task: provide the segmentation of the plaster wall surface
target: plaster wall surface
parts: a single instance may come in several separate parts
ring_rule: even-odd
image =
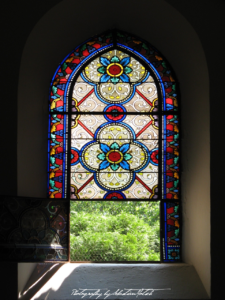
[[[37,264],[38,263],[19,263],[18,266],[18,294],[22,292],[25,286],[31,275]]]
[[[183,16],[171,6],[163,0],[140,0],[137,7],[134,1],[115,1],[115,6],[110,8],[110,12],[114,17],[110,19],[105,9],[104,1],[99,0],[96,7],[96,1],[86,1],[85,16],[82,14],[83,4],[70,0],[65,0],[54,7],[36,24],[25,45],[21,62],[18,92],[18,149],[17,153],[18,169],[18,196],[46,197],[47,185],[47,139],[48,117],[48,94],[50,81],[59,63],[71,50],[89,37],[114,27],[133,33],[145,39],[161,51],[172,66],[180,83],[182,128],[182,151],[181,155],[183,168],[182,178],[183,240],[183,260],[189,264],[193,264],[208,294],[210,295],[210,208],[209,155],[209,86],[208,71],[203,48],[195,31]],[[130,22],[130,12],[135,12],[135,22]],[[60,20],[60,24],[65,24],[65,26],[58,26],[56,31],[54,25],[56,20]],[[78,28],[78,24],[82,24],[82,30]],[[160,23],[157,17],[160,10]],[[138,275],[134,268],[133,273]],[[118,4],[121,9],[116,9]],[[148,16],[151,11],[151,18]]]

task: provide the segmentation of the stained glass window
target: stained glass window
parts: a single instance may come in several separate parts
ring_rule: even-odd
[[[51,84],[49,110],[49,172],[48,189],[50,198],[63,198],[71,200],[71,208],[76,203],[91,201],[94,210],[94,203],[101,201],[111,203],[118,201],[123,204],[132,202],[138,211],[141,203],[152,205],[158,205],[161,235],[159,248],[160,256],[158,260],[166,262],[180,261],[180,232],[179,219],[180,211],[179,176],[179,118],[177,85],[173,72],[164,58],[156,49],[137,37],[117,30],[113,30],[90,39],[79,46],[65,58],[55,73]],[[81,250],[77,250],[77,258],[81,257]]]
[[[83,199],[146,199],[157,198],[158,174],[158,149],[159,143],[158,116],[153,113],[158,111],[158,94],[154,79],[142,64],[133,57],[122,51],[114,49],[99,56],[88,64],[75,82],[72,93],[72,111],[71,120],[72,124],[71,135],[71,150],[72,154],[71,177],[72,197]]]

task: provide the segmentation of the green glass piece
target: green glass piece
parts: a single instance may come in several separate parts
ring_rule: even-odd
[[[175,229],[175,236],[178,236],[179,234],[179,228],[177,229]]]
[[[104,153],[100,153],[100,154],[96,156],[101,160],[105,160],[105,154]]]
[[[117,164],[114,164],[110,165],[110,166],[113,171],[116,171],[119,167],[119,165]]]
[[[133,69],[127,66],[124,68],[125,73],[128,74],[132,72],[133,70]]]
[[[86,48],[87,47],[86,44],[82,45],[80,48],[80,52],[84,51]]]
[[[54,86],[52,86],[52,90],[53,94],[56,94],[57,92],[57,88]]]
[[[162,66],[165,68],[167,68],[165,61],[162,61]]]
[[[133,156],[128,153],[127,152],[124,156],[124,158],[126,161],[131,159],[132,157]]]
[[[106,67],[102,66],[98,68],[97,71],[102,74],[105,74],[106,70]]]
[[[67,64],[65,63],[63,63],[62,68],[63,72],[67,67]]]
[[[111,77],[111,81],[114,85],[115,84],[119,82],[119,77]]]
[[[119,63],[120,61],[118,57],[117,56],[113,56],[111,59],[111,63]]]
[[[124,35],[118,32],[117,35],[120,37],[124,37]]]
[[[118,150],[120,148],[118,144],[115,142],[109,147],[114,150]]]
[[[144,43],[143,42],[142,47],[147,50],[149,49],[147,45]]]
[[[174,161],[175,166],[178,162],[179,161],[179,157],[175,157],[174,160]]]
[[[177,214],[179,211],[179,205],[177,205],[174,207],[174,210]]]

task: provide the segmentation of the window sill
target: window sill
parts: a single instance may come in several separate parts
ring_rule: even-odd
[[[83,299],[82,295],[74,294],[76,289],[81,294],[81,289],[93,289],[88,292],[95,292],[97,289],[102,296],[95,295],[90,298],[94,299],[122,299],[202,299],[209,299],[209,298],[197,273],[193,266],[185,263],[169,264],[96,264],[89,263],[85,264],[73,263],[63,264],[53,275],[49,270],[44,283],[35,291],[33,286],[32,298],[26,298],[26,294],[20,298],[22,300],[29,299],[34,300],[49,299]],[[121,293],[105,298],[104,293],[115,293],[116,291]],[[133,289],[131,292],[137,295],[127,294],[129,289]],[[146,289],[141,293],[141,289]],[[144,293],[150,293],[145,296]],[[89,298],[87,295],[85,299]]]

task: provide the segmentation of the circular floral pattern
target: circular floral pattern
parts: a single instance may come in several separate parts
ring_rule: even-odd
[[[112,121],[119,122],[125,119],[126,115],[124,114],[123,113],[127,112],[126,111],[124,107],[117,105],[112,104],[112,105],[107,106],[104,110],[105,114],[106,113],[104,116],[108,121]],[[109,113],[111,114],[106,114]]]
[[[117,84],[120,80],[123,82],[130,82],[130,78],[126,75],[130,73],[134,70],[131,68],[127,66],[130,62],[130,57],[126,57],[121,60],[116,56],[113,56],[110,61],[105,57],[100,57],[100,63],[103,65],[97,69],[98,72],[103,75],[100,77],[100,82],[106,82],[110,81],[114,84]]]
[[[126,199],[125,195],[121,192],[115,191],[117,192],[109,192],[105,194],[104,199],[116,200],[117,199]]]
[[[133,97],[135,93],[136,87],[140,83],[145,81],[149,73],[141,63],[133,57],[124,52],[117,49],[109,51],[98,57],[92,61],[86,66],[81,74],[83,80],[88,83],[94,83],[96,95],[100,101],[106,104],[109,103],[122,103],[124,104],[129,101]]]
[[[101,125],[95,133],[94,140],[84,145],[80,151],[80,161],[83,167],[93,173],[95,182],[100,188],[107,191],[111,190],[116,192],[125,190],[132,185],[135,179],[135,173],[145,169],[150,160],[150,154],[148,148],[140,142],[134,141],[135,137],[135,134],[130,126],[121,122],[121,123],[110,122]]]
[[[110,168],[114,171],[115,171],[120,167],[125,170],[129,170],[130,166],[128,162],[132,157],[132,155],[126,152],[130,149],[130,143],[124,144],[121,147],[115,142],[109,146],[105,144],[101,143],[100,146],[101,151],[102,149],[102,153],[98,154],[97,157],[99,160],[103,160],[99,166],[100,170],[107,169],[110,165]]]

